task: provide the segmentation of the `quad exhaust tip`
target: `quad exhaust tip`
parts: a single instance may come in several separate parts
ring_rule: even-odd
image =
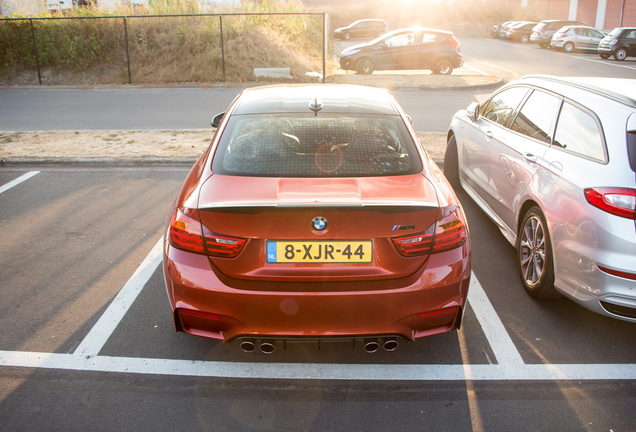
[[[399,346],[399,341],[393,338],[383,339],[385,340],[369,339],[364,339],[364,350],[368,353],[375,353],[380,349],[380,345],[386,352],[394,352]],[[263,354],[272,354],[275,350],[275,340],[263,340],[258,347]],[[253,340],[245,340],[240,343],[240,347],[244,352],[249,353],[255,352],[258,344]]]

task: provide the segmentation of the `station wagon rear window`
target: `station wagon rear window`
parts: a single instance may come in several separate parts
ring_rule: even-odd
[[[303,114],[282,116],[272,115],[240,115],[232,117],[224,131],[214,157],[212,168],[215,173],[227,175],[273,177],[354,177],[387,176],[414,174],[422,170],[421,160],[413,142],[401,118],[397,116],[324,117]]]

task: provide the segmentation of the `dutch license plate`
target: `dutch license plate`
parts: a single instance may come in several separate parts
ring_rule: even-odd
[[[370,263],[372,260],[372,241],[367,241],[267,241],[267,263]]]

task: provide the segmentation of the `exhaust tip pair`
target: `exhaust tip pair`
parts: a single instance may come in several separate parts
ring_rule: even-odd
[[[369,353],[373,353],[379,350],[380,346],[380,341],[376,340],[365,340],[364,350]],[[390,352],[394,351],[398,348],[399,344],[396,339],[385,339],[382,344],[383,350]]]
[[[275,346],[274,341],[262,341],[259,347],[260,351],[265,354],[272,354],[275,350]],[[250,340],[246,340],[241,342],[240,346],[243,351],[248,353],[256,351],[256,343]]]

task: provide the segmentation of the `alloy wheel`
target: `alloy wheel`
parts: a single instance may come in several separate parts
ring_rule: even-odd
[[[531,287],[539,283],[544,272],[546,259],[546,238],[543,223],[539,217],[533,216],[527,219],[521,233],[520,250],[521,268],[521,272],[526,284]]]

